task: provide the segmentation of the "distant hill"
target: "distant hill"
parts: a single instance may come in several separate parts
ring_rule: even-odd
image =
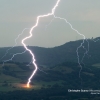
[[[77,46],[78,48],[81,44],[83,40],[79,40],[75,41],[71,41],[60,46],[55,47],[51,48],[44,48],[40,47],[28,46],[28,48],[30,48],[34,53],[36,60],[39,65],[52,65],[59,64],[63,62],[70,61],[74,62],[78,62],[77,57],[77,52],[76,54]],[[79,54],[80,62],[81,62],[82,57],[86,54],[83,61],[86,64],[91,64],[100,63],[100,41],[94,42],[91,38],[90,40],[89,38],[87,43],[86,39],[83,45],[85,47],[81,47],[79,50]],[[14,57],[13,61],[20,62],[30,62],[31,60],[31,55],[27,52],[21,55],[18,55]],[[23,47],[19,46],[17,47],[12,48],[14,49],[9,50],[9,53],[0,61],[5,60],[7,60],[11,58],[14,53],[20,53],[24,51],[25,49]],[[4,54],[5,54],[6,50],[10,48],[11,47],[3,47],[5,48],[0,48],[0,57],[1,59]],[[88,44],[89,42],[89,51],[87,55],[86,52],[85,54],[86,50],[87,48],[88,50]],[[95,40],[99,39],[99,37],[97,38],[95,38]]]

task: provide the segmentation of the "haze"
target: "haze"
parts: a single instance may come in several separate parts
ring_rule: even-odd
[[[57,0],[0,0],[0,43],[0,47],[4,47],[13,46],[15,42],[14,42],[17,36],[22,32],[24,28],[30,28],[34,25],[36,21],[36,17],[39,15],[42,15],[51,12],[51,10],[54,6]],[[55,15],[61,17],[66,18],[73,26],[76,29],[82,34],[83,34],[87,37],[85,38],[90,38],[94,37],[94,38],[99,36],[100,28],[99,29],[100,23],[100,0],[61,0],[60,4],[59,5],[56,10]],[[26,43],[27,45],[44,47],[52,47],[61,45],[67,42],[76,40],[84,38],[80,36],[77,33],[72,30],[71,29],[69,25],[67,24],[62,20],[57,19],[53,19],[53,15],[49,17],[41,18],[40,21],[39,25],[33,32],[33,37],[30,39],[26,41]],[[17,43],[18,46],[21,45],[21,39],[22,39],[29,34],[29,29],[25,30],[22,36],[17,40],[18,44]]]

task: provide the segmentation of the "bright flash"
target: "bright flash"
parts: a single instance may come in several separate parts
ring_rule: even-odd
[[[35,68],[35,69],[29,78],[27,83],[27,87],[29,87],[31,80],[36,73],[38,68],[38,67],[35,61],[36,61],[35,57],[32,51],[28,48],[24,42],[26,42],[24,41],[32,37],[32,33],[34,29],[34,28],[38,26],[39,20],[40,18],[47,17],[53,15],[54,15],[55,11],[55,10],[57,7],[60,1],[61,0],[57,0],[56,4],[55,5],[52,9],[52,12],[44,15],[40,15],[37,17],[36,24],[31,28],[29,34],[31,34],[27,37],[24,38],[24,40],[23,38],[21,42],[26,50],[31,54],[33,62],[32,60],[32,62]]]
[[[30,84],[27,84],[27,88],[30,88]]]
[[[31,88],[34,87],[29,84],[21,84],[17,86],[23,88],[29,89],[27,88]]]

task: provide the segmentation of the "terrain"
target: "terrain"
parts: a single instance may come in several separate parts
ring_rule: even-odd
[[[80,89],[87,90],[91,90],[89,89],[96,90],[100,90],[100,54],[100,50],[99,45],[100,47],[100,41],[93,41],[93,39],[88,39],[88,43],[86,40],[83,45],[79,50],[79,52],[80,66],[77,59],[77,55],[76,51],[80,44],[81,45],[82,40],[74,41],[65,44],[57,47],[51,48],[47,48],[37,47],[27,46],[34,52],[38,66],[38,70],[36,74],[33,78],[31,82],[31,88],[26,88],[25,86],[29,77],[34,69],[34,66],[30,63],[31,59],[31,55],[27,52],[21,55],[18,55],[14,57],[13,61],[9,61],[4,63],[4,65],[2,61],[5,61],[11,58],[14,53],[19,53],[24,51],[24,47],[15,47],[11,50],[7,51],[10,47],[0,48],[0,57],[2,58],[5,53],[5,52],[9,52],[2,60],[1,58],[0,67],[0,100],[100,100],[100,94],[92,95],[91,92],[83,93],[72,92],[72,93],[67,91],[70,89],[75,90],[82,90]],[[95,40],[99,39],[99,37],[95,39]],[[89,44],[89,49],[88,47]],[[84,55],[84,60],[83,58]]]
[[[99,100],[100,98],[99,97],[99,95],[92,95],[89,93],[70,93],[69,94],[68,89],[89,89],[98,90],[100,86],[100,64],[94,64],[90,66],[86,65],[85,67],[83,64],[83,69],[81,72],[81,78],[79,78],[79,75],[80,67],[78,63],[70,62],[65,62],[51,67],[43,66],[39,66],[40,70],[38,70],[36,74],[32,80],[31,85],[33,87],[29,88],[25,88],[21,85],[26,84],[28,78],[32,72],[34,68],[32,65],[28,66],[27,67],[27,63],[18,63],[12,62],[8,63],[6,63],[2,68],[2,63],[0,66],[0,100],[22,100],[28,100],[28,98],[30,98],[30,100],[36,99],[34,100],[42,100],[40,99],[47,100],[67,100],[65,99],[72,100]],[[24,97],[22,96],[20,98],[20,95],[25,95]],[[95,98],[99,98],[99,99],[97,99]],[[82,81],[81,79],[82,77]],[[80,94],[82,95],[79,95]],[[7,99],[8,98],[10,99]]]
[[[76,62],[78,62],[77,58],[77,54],[76,51],[79,46],[80,46],[83,41],[84,40],[79,40],[75,41],[71,41],[60,46],[55,47],[51,48],[44,48],[40,47],[28,46],[28,48],[29,48],[33,51],[35,55],[36,61],[39,65],[47,65],[51,66],[57,64],[59,64],[63,62],[70,61],[78,63]],[[99,58],[100,60],[100,41],[94,42],[95,41],[99,39],[99,37],[98,37],[93,40],[94,39],[89,39],[85,40],[83,46],[78,50],[79,52],[80,59],[82,59],[82,58],[86,52],[89,54],[85,54],[85,57],[83,61],[85,64],[89,64],[90,65],[95,63],[99,63],[100,62]],[[17,53],[21,53],[22,52],[26,50],[22,47],[14,47],[13,49],[9,50],[7,55],[5,56],[3,55],[7,52],[7,50],[11,48],[12,47],[3,47],[5,48],[0,48],[0,58],[4,57],[1,61],[10,59],[13,55],[13,54]],[[30,54],[27,52],[23,53],[25,54],[15,56],[13,59],[13,61],[18,62],[29,62],[30,64],[31,59],[32,59]]]

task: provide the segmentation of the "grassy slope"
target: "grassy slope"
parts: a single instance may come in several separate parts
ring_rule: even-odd
[[[96,63],[96,64],[91,65],[95,67],[97,68],[100,68],[100,63]]]
[[[25,84],[27,82],[27,78],[26,79],[26,80],[24,79],[17,78],[9,75],[6,75],[2,73],[3,69],[2,64],[0,64],[0,72],[1,70],[0,79],[0,91],[10,91],[18,89],[24,89],[22,88],[17,87],[16,83],[17,84],[23,84],[24,83]],[[26,71],[22,69],[17,65],[16,64],[12,64],[6,63],[8,64],[3,65],[9,67],[9,71],[11,71],[15,72],[15,74],[19,77],[25,77],[29,77],[32,72],[33,71]],[[60,84],[61,84],[62,81],[55,81],[57,82],[53,81],[49,82],[41,81],[42,80],[38,81],[35,80],[33,83],[34,87],[32,88],[36,89],[40,89],[41,87],[45,87],[45,88],[49,86],[49,85],[53,85],[57,83]],[[7,86],[2,86],[6,84],[7,82]]]
[[[45,87],[45,88],[55,85],[53,84],[57,84],[61,86],[62,86],[62,83],[66,84],[67,86],[71,86],[72,83],[77,86],[78,83],[80,85],[79,73],[80,67],[78,66],[74,66],[70,65],[72,66],[64,65],[57,65],[51,68],[41,67],[44,72],[38,70],[38,72],[33,79],[31,83],[33,87],[32,88],[36,89],[40,89],[41,87]],[[17,65],[15,64],[5,64],[6,68],[7,66],[9,67],[9,71],[13,72],[15,73],[17,77],[14,77],[10,75],[4,75],[2,71],[4,70],[1,64],[0,67],[0,73],[1,71],[0,78],[0,91],[10,91],[18,89],[23,89],[25,88],[21,88],[16,85],[17,84],[24,84],[26,83],[28,78],[32,72],[31,70],[24,70]],[[88,67],[84,68],[84,66],[81,74],[81,76],[83,80],[84,86],[89,82],[91,83],[91,80],[89,80],[93,78],[95,79],[95,77],[98,81],[99,77],[99,72],[98,74],[94,72],[93,73],[94,69],[97,70],[99,70],[94,66],[99,66],[100,64],[96,64],[92,66],[94,67],[90,69]],[[93,84],[95,84],[95,80],[94,82]],[[21,78],[22,76],[22,80]],[[86,78],[87,76],[87,80]]]
[[[83,40],[77,40],[79,41],[74,41],[66,43],[63,45],[51,48],[46,48],[38,47],[28,46],[28,48],[29,48],[34,52],[36,60],[39,65],[47,65],[51,66],[56,64],[64,62],[69,61],[77,62],[77,52],[76,54],[77,46],[78,48],[80,44],[81,44]],[[85,57],[83,61],[86,64],[91,64],[89,65],[96,63],[100,63],[100,50],[99,45],[100,47],[100,41],[96,42],[92,41],[94,40],[89,39],[88,41],[89,43],[89,50],[88,55],[85,55]],[[29,62],[31,61],[31,57],[28,52],[25,53],[21,55],[18,55],[13,58],[13,61],[18,62]],[[20,47],[16,47],[10,50],[8,54],[2,59],[2,61],[6,59],[8,59],[12,57],[14,53],[17,54],[15,53],[20,53],[24,51],[25,50],[24,48],[19,46]],[[86,52],[85,49],[81,48],[79,50],[79,55],[80,61],[81,61],[84,54]],[[4,47],[6,48],[0,48],[0,58],[2,58],[2,55],[3,57],[6,51],[7,49],[8,51],[8,47]],[[87,50],[88,52],[88,44],[86,40],[83,45]]]

